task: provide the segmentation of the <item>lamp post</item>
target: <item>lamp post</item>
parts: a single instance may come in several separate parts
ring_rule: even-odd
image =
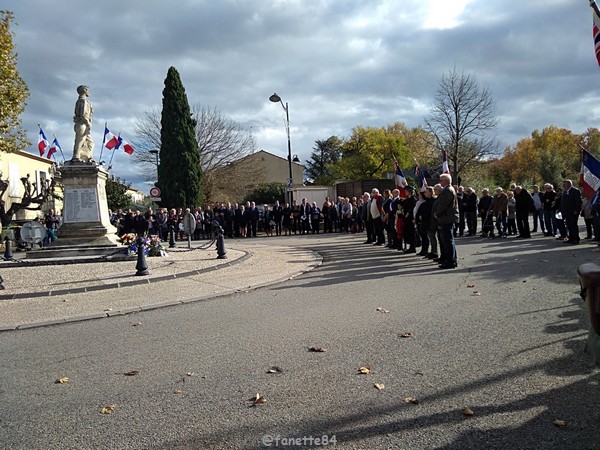
[[[289,118],[289,111],[287,101],[284,106],[284,104],[280,96],[275,93],[269,97],[269,101],[276,103],[280,103],[286,114],[286,123],[285,121],[287,137],[288,153],[289,177],[288,185],[289,189],[289,200],[290,206],[293,202],[293,180],[292,159]]]
[[[159,150],[157,149],[153,149],[149,150],[149,153],[154,154],[156,158],[156,169],[157,183],[158,181],[158,176],[159,158]]]

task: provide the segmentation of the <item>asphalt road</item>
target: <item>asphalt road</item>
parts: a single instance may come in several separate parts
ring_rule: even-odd
[[[271,435],[271,448],[286,448],[278,438],[300,438],[289,448],[308,448],[325,435],[343,449],[600,449],[599,370],[591,366],[583,350],[588,324],[576,276],[577,265],[590,261],[599,263],[600,255],[592,245],[569,246],[541,236],[527,241],[466,238],[459,242],[459,269],[441,272],[430,262],[390,250],[362,244],[362,235],[280,238],[276,242],[313,249],[323,255],[324,263],[313,271],[282,284],[207,301],[107,319],[0,334],[0,449],[265,449]],[[359,367],[371,366],[371,374],[358,374]],[[257,392],[267,403],[252,405]],[[102,408],[112,405],[111,414],[101,414]],[[310,352],[309,347],[322,347],[326,352]],[[54,383],[60,377],[70,378],[65,384]],[[173,289],[173,296],[190,295]],[[464,415],[463,408],[470,408],[474,415]],[[419,404],[406,403],[409,396]]]

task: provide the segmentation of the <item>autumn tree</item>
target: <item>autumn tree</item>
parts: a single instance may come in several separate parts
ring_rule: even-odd
[[[22,127],[20,116],[24,111],[29,93],[27,86],[20,76],[17,69],[17,55],[14,50],[13,39],[13,34],[10,29],[11,23],[15,23],[12,11],[0,10],[0,152],[14,152],[22,150],[30,145],[26,137],[26,133]]]
[[[342,141],[336,136],[332,136],[325,140],[319,140],[315,141],[316,146],[314,147],[310,158],[307,162],[306,168],[306,172],[309,178],[313,179],[315,184],[320,185],[331,185],[335,180],[331,169],[340,161],[342,153]]]
[[[441,78],[434,100],[434,104],[431,112],[425,119],[425,129],[435,137],[436,144],[447,151],[450,168],[454,178],[458,179],[461,172],[471,165],[498,152],[498,145],[492,133],[500,121],[495,114],[495,104],[490,89],[480,87],[474,76],[463,73],[453,69]]]
[[[202,192],[205,199],[212,199],[218,179],[218,169],[228,165],[255,151],[256,145],[254,138],[248,130],[243,129],[240,124],[222,115],[217,108],[210,108],[197,104],[192,107],[192,116],[195,121],[195,134],[198,146],[200,164],[203,172],[202,181]],[[138,140],[140,143],[138,151],[134,155],[135,161],[146,168],[148,173],[152,174],[155,162],[155,156],[148,151],[161,147],[160,135],[161,123],[159,111],[151,110],[146,112],[144,117],[136,122],[135,129]]]
[[[359,180],[377,178],[384,178],[386,173],[393,170],[394,156],[403,168],[413,164],[410,151],[406,144],[402,134],[393,129],[356,126],[353,130],[352,134],[344,143],[341,148],[342,152],[342,157],[338,164],[327,165],[335,179],[342,179]]]
[[[201,190],[202,170],[200,164],[198,145],[195,134],[195,127],[196,123],[191,114],[186,93],[178,72],[174,67],[170,67],[168,71],[163,92],[163,105],[161,121],[160,148],[160,163],[158,169],[158,185],[161,189],[161,204],[173,208],[197,206],[201,204]]]

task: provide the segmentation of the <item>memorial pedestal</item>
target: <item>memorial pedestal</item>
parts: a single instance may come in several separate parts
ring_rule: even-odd
[[[105,255],[113,253],[120,247],[117,240],[116,229],[110,222],[106,193],[106,181],[108,177],[108,173],[95,163],[85,163],[69,161],[60,169],[62,183],[64,187],[63,214],[63,223],[57,231],[57,240],[43,250],[28,253],[27,258],[67,257],[89,255]]]

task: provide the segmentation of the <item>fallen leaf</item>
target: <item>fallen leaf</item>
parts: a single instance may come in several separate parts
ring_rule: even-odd
[[[385,388],[384,384],[380,384],[376,383],[375,385],[374,383],[374,387],[379,390],[383,390]]]
[[[555,419],[553,423],[554,425],[560,428],[562,428],[566,427],[567,423],[566,421],[558,419]]]
[[[412,337],[412,333],[408,332],[406,332],[399,335],[402,338],[408,338]]]
[[[106,312],[109,312],[113,310],[113,308],[107,308],[102,311]]]
[[[116,404],[112,404],[110,405],[102,408],[100,412],[100,414],[110,414],[116,409],[118,405]]]
[[[325,348],[313,346],[314,347],[310,347],[308,350],[312,352],[326,352],[327,350]]]
[[[68,382],[69,380],[69,378],[65,376],[64,376],[55,380],[55,383],[58,384],[63,384]]]
[[[173,393],[177,395],[181,394],[182,392],[182,391],[178,389],[173,392]]]
[[[473,288],[476,286],[474,284],[470,284],[465,287],[469,288]]]
[[[385,313],[389,313],[390,311],[380,307],[379,306],[376,310],[379,312]]]
[[[140,322],[135,322],[137,323],[133,323],[132,326],[137,327],[137,326],[141,326],[143,324]]]
[[[283,373],[283,369],[277,366],[273,366],[269,368],[266,373],[271,373],[269,374],[278,373]]]
[[[473,291],[472,297],[473,296],[481,296],[481,293],[477,291]]]
[[[357,369],[359,374],[369,374],[372,372],[372,368],[370,365],[366,365]]]
[[[541,261],[540,259],[540,262],[547,263],[550,261],[546,259],[542,259]]]
[[[257,393],[255,397],[250,398],[248,401],[254,402],[253,403],[252,407],[253,406],[260,404],[264,404],[266,403],[266,399],[258,393]]]
[[[416,405],[420,403],[419,400],[413,397],[405,397],[404,400],[405,403],[410,404],[414,404]]]
[[[519,261],[519,258],[514,258],[514,261]]]
[[[474,415],[474,411],[467,407],[463,409],[463,414],[467,416],[471,416]]]
[[[195,373],[193,372],[189,372],[185,374],[187,375],[185,376],[191,377],[195,375]]]
[[[135,376],[139,374],[139,371],[137,370],[132,370],[132,371],[124,373],[123,375],[128,376]]]

